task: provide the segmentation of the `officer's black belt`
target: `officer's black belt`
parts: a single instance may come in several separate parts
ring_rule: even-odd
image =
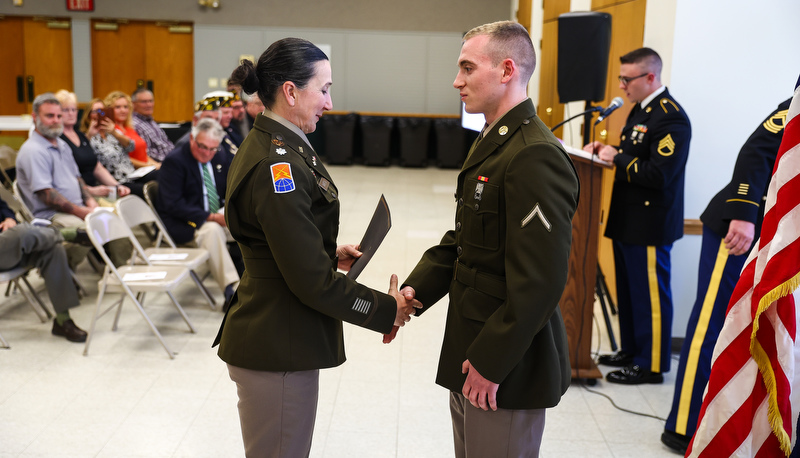
[[[454,277],[458,282],[499,299],[505,300],[506,296],[506,283],[504,277],[481,272],[476,269],[468,267],[460,262],[456,262],[454,273]]]

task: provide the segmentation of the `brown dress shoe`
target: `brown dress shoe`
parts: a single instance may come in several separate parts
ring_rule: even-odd
[[[74,324],[73,320],[70,319],[65,321],[63,325],[59,325],[55,319],[53,322],[52,335],[65,337],[68,341],[75,342],[85,342],[87,338],[87,333]]]

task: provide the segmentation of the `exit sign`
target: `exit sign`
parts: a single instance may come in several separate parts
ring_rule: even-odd
[[[66,0],[67,11],[73,11],[94,12],[94,0]]]

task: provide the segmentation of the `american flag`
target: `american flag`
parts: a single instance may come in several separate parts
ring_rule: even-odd
[[[792,406],[793,386],[795,382],[795,367],[798,349],[796,342],[797,321],[794,293],[800,284],[800,115],[800,80],[798,80],[769,187],[760,239],[748,259],[730,301],[724,326],[715,346],[710,377],[699,418],[697,430],[687,451],[686,457],[770,456],[789,456],[799,405]],[[800,359],[797,372],[800,377]]]

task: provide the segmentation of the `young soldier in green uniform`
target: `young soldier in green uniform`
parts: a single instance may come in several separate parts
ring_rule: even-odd
[[[579,198],[578,176],[563,147],[536,115],[532,101],[527,96],[527,85],[535,67],[535,54],[527,30],[516,22],[498,22],[474,28],[464,36],[455,84],[469,113],[483,113],[488,124],[471,150],[458,177],[456,193],[456,217],[454,230],[446,232],[440,244],[428,249],[400,291],[430,307],[449,292],[450,305],[436,382],[451,391],[450,405],[454,431],[456,456],[537,456],[544,426],[545,408],[556,406],[570,383],[571,374],[566,333],[558,304],[567,280],[573,215]]]

